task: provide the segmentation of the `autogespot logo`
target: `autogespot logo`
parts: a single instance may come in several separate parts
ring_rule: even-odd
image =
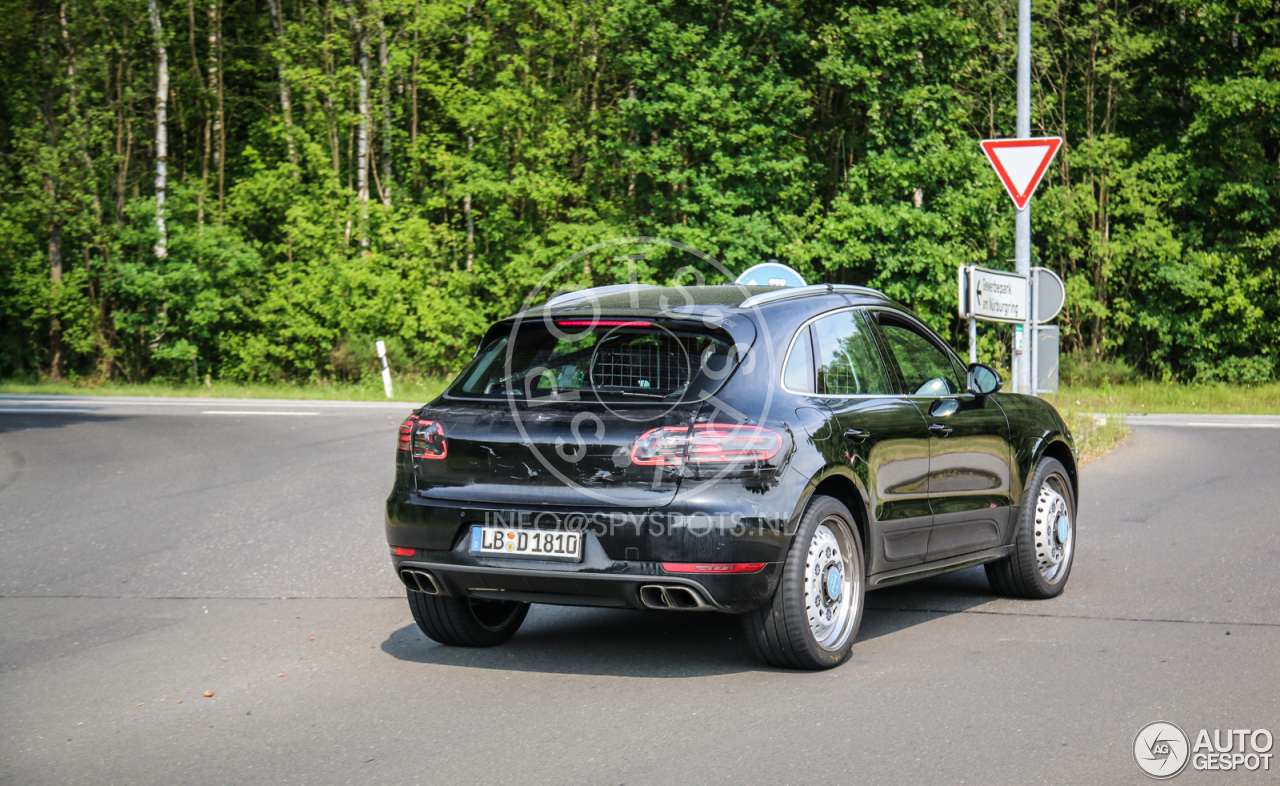
[[[1165,721],[1157,721],[1142,728],[1135,739],[1133,751],[1135,760],[1144,773],[1156,779],[1167,779],[1179,774],[1190,763],[1193,769],[1198,771],[1269,770],[1272,757],[1273,735],[1266,729],[1231,729],[1199,730],[1193,745],[1186,734],[1176,725]]]
[[[1184,769],[1188,761],[1189,741],[1184,732],[1176,725],[1165,721],[1158,721],[1149,724],[1140,730],[1134,740],[1133,751],[1135,760],[1144,773],[1155,779],[1166,779],[1177,775]]]

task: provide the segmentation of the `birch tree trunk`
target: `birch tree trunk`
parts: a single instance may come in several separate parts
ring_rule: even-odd
[[[164,216],[164,210],[167,181],[167,100],[169,89],[169,78],[167,54],[162,23],[156,0],[149,0],[149,13],[154,34],[157,54],[156,125],[155,149],[156,167],[156,225],[158,233],[157,244],[153,250],[158,258],[167,258],[167,233]]]
[[[208,12],[210,26],[209,33],[209,89],[214,93],[215,105],[213,116],[212,132],[214,147],[214,167],[217,171],[218,181],[218,219],[221,224],[225,198],[225,151],[226,139],[224,117],[224,93],[221,28],[220,0],[211,0]]]
[[[277,51],[276,56],[281,108],[286,132],[287,151],[292,168],[292,174],[296,183],[300,178],[300,168],[294,139],[290,90],[285,71],[285,60],[286,42],[278,0],[267,0],[277,41]]]
[[[381,146],[381,173],[380,191],[384,207],[390,208],[392,204],[392,122],[391,101],[392,81],[390,68],[386,27],[380,2],[378,6],[379,48],[379,58],[381,86],[382,137]]]
[[[207,89],[202,75],[196,47],[196,28],[194,0],[188,0],[188,40],[193,72],[195,77],[201,105],[204,111],[204,121],[202,125],[202,136],[203,146],[201,154],[202,168],[201,188],[197,190],[196,198],[197,212],[197,226],[199,231],[203,233],[204,221],[204,203],[208,191],[210,156],[211,116]]]
[[[356,184],[360,214],[359,240],[361,247],[367,249],[369,245],[367,226],[369,193],[368,178],[369,135],[371,122],[368,101],[368,81],[369,59],[368,42],[364,26],[355,9],[351,0],[346,0],[353,36],[358,47],[358,111],[359,119],[357,133],[356,168]]]
[[[47,252],[52,293],[55,299],[51,305],[49,342],[50,360],[50,379],[56,381],[62,379],[62,333],[60,316],[56,301],[62,277],[62,242],[63,228],[62,209],[59,198],[59,184],[57,176],[60,172],[58,150],[59,138],[55,101],[55,80],[51,77],[56,64],[56,54],[51,47],[47,15],[41,17],[40,36],[40,54],[47,72],[44,80],[42,111],[46,137],[46,148],[52,155],[50,161],[44,165],[42,177],[49,218]]]
[[[417,28],[413,33],[413,80],[410,87],[410,124],[408,124],[408,145],[411,151],[417,144],[417,60],[419,60],[419,50],[417,50]],[[1276,0],[1279,4],[1280,0]]]
[[[472,270],[474,262],[475,234],[474,217],[472,211],[472,196],[469,190],[464,196],[463,205],[467,231],[467,251],[465,269],[468,273]],[[472,4],[469,2],[466,8],[466,15],[467,29],[466,38],[467,78],[468,88],[472,85],[473,70],[470,61],[471,48],[473,43],[473,37],[471,29],[472,13]],[[469,126],[467,140],[468,159],[474,148],[474,126]]]

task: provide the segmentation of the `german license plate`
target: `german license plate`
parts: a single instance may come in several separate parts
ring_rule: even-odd
[[[580,561],[582,556],[582,533],[569,531],[542,531],[530,529],[505,528],[495,528],[473,525],[471,529],[470,554]]]

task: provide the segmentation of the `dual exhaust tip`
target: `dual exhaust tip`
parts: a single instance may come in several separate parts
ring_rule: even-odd
[[[407,569],[400,572],[400,577],[408,589],[431,595],[440,595],[440,589],[434,578],[430,573],[424,571]]]
[[[654,585],[645,585],[640,588],[640,598],[646,607],[657,610],[676,610],[697,611],[712,610],[712,606],[705,601],[696,591],[688,587],[676,585]],[[421,570],[405,569],[400,572],[400,576],[407,589],[429,595],[441,595],[440,588],[432,574]]]
[[[676,585],[645,585],[640,588],[640,597],[645,606],[651,609],[664,610],[684,610],[695,611],[712,610],[712,606],[703,600],[701,596],[694,590],[688,587]]]

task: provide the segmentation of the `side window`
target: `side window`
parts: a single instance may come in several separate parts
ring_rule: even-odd
[[[819,361],[817,388],[818,395],[863,395],[892,393],[886,374],[868,329],[855,311],[843,311],[817,320],[811,325]]]
[[[881,331],[898,366],[909,394],[924,396],[938,396],[961,393],[964,389],[963,381],[957,376],[957,370],[948,355],[922,334],[912,327],[886,320],[881,322]]]
[[[796,337],[785,366],[783,379],[785,387],[793,391],[812,394],[813,390],[811,346],[808,327],[804,327]]]

